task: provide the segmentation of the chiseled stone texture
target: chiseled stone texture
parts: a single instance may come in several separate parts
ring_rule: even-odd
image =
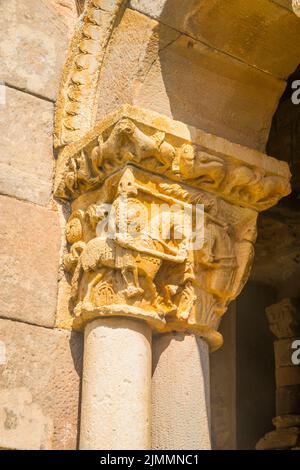
[[[281,78],[287,78],[299,64],[300,46],[300,34],[299,21],[293,11],[288,11],[287,7],[291,10],[292,0],[261,0],[257,1],[241,0],[189,0],[130,0],[131,7],[176,29],[218,50],[222,51],[258,68]]]
[[[60,19],[65,23],[67,27],[67,31],[70,35],[73,33],[76,22],[78,15],[76,3],[76,0],[46,0],[46,4],[56,12],[60,15]],[[84,0],[77,0],[78,4],[80,3],[82,7]]]
[[[60,13],[53,7],[53,0],[49,4],[49,0],[0,0],[0,47],[1,65],[0,80],[15,86],[54,100],[60,79],[61,69],[65,59],[69,39],[68,28]]]
[[[287,9],[288,9],[293,12],[292,1],[290,0],[273,0],[274,2],[283,7]]]
[[[40,327],[3,319],[0,322],[0,340],[1,344],[0,367],[0,448],[15,449],[75,449],[77,444],[78,416],[81,372],[82,364],[82,335],[78,333]]]
[[[57,212],[8,197],[0,196],[0,211],[1,215],[0,236],[0,254],[1,276],[0,305],[0,317],[12,318],[27,322],[50,327],[54,326],[57,295],[57,286],[59,253],[61,242],[61,234]]]
[[[138,12],[127,9],[120,24],[115,31],[104,62],[100,79],[99,107],[98,118],[102,118],[108,113],[117,109],[121,104],[126,103],[150,109],[227,139],[260,150],[264,150],[272,118],[279,99],[285,87],[285,82],[277,79],[228,55],[217,51],[193,39]]]
[[[12,196],[42,205],[49,204],[52,188],[54,164],[52,145],[53,121],[53,104],[20,91],[6,87],[2,90],[6,102],[0,105],[0,193]]]

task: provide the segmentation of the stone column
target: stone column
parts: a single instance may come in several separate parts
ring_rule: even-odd
[[[146,323],[138,320],[123,318],[102,318],[88,323],[85,329],[84,338],[84,359],[82,391],[80,439],[80,449],[85,450],[97,449],[108,450],[115,450],[122,449],[126,450],[137,449],[143,450],[151,448],[150,430],[151,426],[150,402],[151,398],[151,330]]]
[[[222,348],[212,354],[210,358],[211,418],[211,434],[212,448],[215,450],[237,450],[237,444],[237,372],[237,343],[237,322],[236,318],[237,314],[237,302],[232,302],[229,307],[227,313],[221,323],[220,330],[226,340]]]
[[[296,340],[300,342],[300,299],[293,298],[284,300],[267,308],[266,312],[270,328],[276,339],[274,343],[275,362],[276,394],[276,412],[277,416],[273,419],[273,424],[277,429],[268,433],[255,445],[258,450],[300,449],[300,365],[294,364],[292,359],[294,351],[293,344]]]
[[[230,302],[235,299],[247,280],[253,256],[258,212],[271,206],[290,191],[288,166],[284,163],[155,113],[126,105],[100,122],[80,140],[64,148],[58,159],[55,187],[55,196],[71,202],[71,214],[66,226],[66,234],[69,250],[64,259],[66,277],[69,283],[68,313],[62,324],[71,323],[74,329],[86,329],[81,448],[149,447],[143,424],[149,419],[147,399],[140,398],[142,380],[149,375],[145,338],[132,327],[138,323],[139,328],[151,328],[156,335],[167,335],[155,341],[165,343],[171,338],[169,349],[180,343],[179,353],[171,353],[171,361],[161,352],[161,358],[154,373],[154,395],[153,414],[156,423],[153,444],[155,448],[209,448],[208,352],[220,348],[223,340],[218,328]],[[127,412],[133,417],[139,408],[139,436],[124,433],[124,417]],[[121,380],[117,395],[112,393],[119,376]],[[124,398],[130,376],[130,397]],[[114,318],[115,328],[108,327],[108,318]],[[164,414],[162,407],[166,410],[168,399],[171,403],[168,412]],[[167,381],[159,370],[165,369]],[[109,419],[116,424],[104,425]]]
[[[163,334],[153,338],[153,373],[152,396],[152,449],[157,450],[198,450],[211,450],[210,431],[210,404],[209,369],[209,349],[207,343],[194,335],[186,335],[178,333]]]

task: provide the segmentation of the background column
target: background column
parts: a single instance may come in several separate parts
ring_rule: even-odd
[[[276,338],[274,343],[275,363],[276,393],[276,416],[273,420],[273,424],[276,429],[266,434],[256,445],[256,450],[275,450],[300,449],[300,366],[293,363],[293,343],[300,340],[300,323],[299,319],[300,305],[300,298],[287,298],[266,308],[266,313],[268,320],[270,329]]]
[[[192,335],[186,335],[178,333],[170,333],[153,337],[153,371],[152,394],[152,449],[157,450],[172,450],[176,449],[183,450],[211,450],[210,433],[210,408],[209,385],[209,347],[205,341]]]

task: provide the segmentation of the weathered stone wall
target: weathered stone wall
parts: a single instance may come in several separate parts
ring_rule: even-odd
[[[53,448],[74,449],[77,445],[82,352],[82,334],[57,328],[58,284],[63,281],[61,262],[64,245],[63,231],[66,211],[53,197],[53,179],[55,164],[52,142],[55,99],[69,42],[82,0],[0,0],[0,44],[1,66],[0,79],[5,85],[1,87],[0,118],[0,207],[2,218],[0,233],[1,288],[0,293],[0,448],[48,449]],[[297,65],[300,43],[299,24],[285,0],[264,0],[252,2],[245,0],[227,1],[225,10],[223,0],[200,2],[196,0],[131,0],[120,14],[103,55],[98,91],[98,120],[125,103],[141,106],[255,149],[264,150],[272,117],[288,76]],[[218,395],[220,415],[215,423],[235,425],[233,415],[224,416],[224,396]],[[219,447],[228,446],[228,436],[220,435]],[[61,303],[67,299],[60,291]],[[230,386],[224,393],[230,394]]]
[[[52,198],[52,186],[55,161],[53,154],[53,127],[55,99],[69,40],[77,14],[75,0],[0,0],[0,45],[1,65],[0,80],[3,84],[1,88],[0,119],[0,211],[1,216],[0,237],[1,284],[0,295],[0,448],[17,449],[74,449],[77,445],[77,434],[82,355],[81,334],[55,328],[62,226],[64,219],[60,207]]]

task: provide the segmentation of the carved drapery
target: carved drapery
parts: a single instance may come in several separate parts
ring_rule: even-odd
[[[242,147],[152,112],[125,105],[120,110],[106,118],[80,140],[64,149],[58,161],[55,185],[56,197],[71,201],[72,210],[66,233],[69,249],[64,262],[71,286],[70,300],[74,314],[74,327],[79,327],[86,322],[102,316],[131,316],[145,320],[158,332],[176,331],[193,332],[207,339],[213,350],[222,345],[222,338],[217,329],[230,301],[236,297],[247,280],[253,256],[258,211],[266,209],[290,192],[289,171],[286,165],[262,154]],[[183,230],[188,212],[191,231]],[[168,234],[164,233],[168,220]]]

